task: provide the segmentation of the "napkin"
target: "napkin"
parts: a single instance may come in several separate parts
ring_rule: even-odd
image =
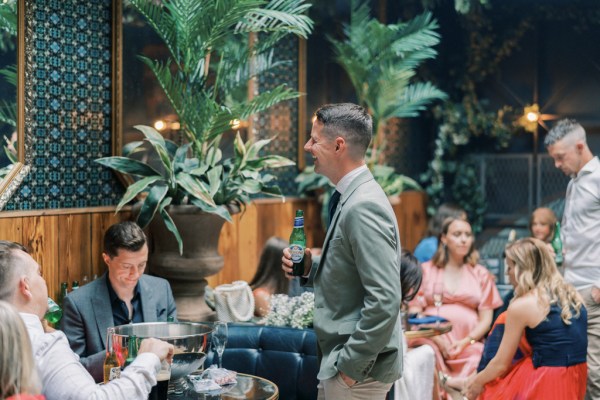
[[[214,380],[210,379],[204,379],[199,376],[194,376],[190,375],[188,377],[192,383],[194,387],[194,391],[199,392],[205,392],[219,390],[222,388]]]

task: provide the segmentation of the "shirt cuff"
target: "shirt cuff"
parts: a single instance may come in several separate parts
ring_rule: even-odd
[[[149,369],[153,369],[157,375],[161,368],[161,363],[160,359],[156,354],[149,352],[138,354],[138,355],[132,363],[131,366],[137,366],[144,367]]]

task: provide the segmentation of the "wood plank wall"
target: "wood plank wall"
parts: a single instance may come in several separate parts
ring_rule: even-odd
[[[81,283],[85,275],[91,280],[94,275],[100,276],[105,269],[101,256],[103,234],[112,223],[132,218],[129,210],[115,214],[113,208],[96,208],[92,209],[48,210],[40,212],[0,212],[0,239],[15,241],[26,245],[40,264],[51,296],[57,298],[61,282],[77,280]],[[254,275],[262,247],[270,236],[278,236],[287,239],[291,233],[296,209],[303,209],[305,213],[305,228],[308,246],[320,246],[325,238],[320,219],[320,206],[313,200],[292,198],[284,201],[261,199],[248,206],[244,214],[235,215],[233,223],[226,223],[221,231],[219,249],[225,260],[225,266],[220,273],[209,278],[209,284],[213,286],[239,279],[249,281]],[[400,204],[393,206],[399,222],[402,245],[412,251],[426,231],[425,197],[418,192],[402,193]]]

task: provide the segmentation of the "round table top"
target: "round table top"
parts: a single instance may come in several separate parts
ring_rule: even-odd
[[[267,379],[249,374],[237,373],[237,382],[232,385],[224,387],[221,391],[215,391],[203,393],[198,393],[194,391],[193,387],[190,382],[190,388],[182,394],[173,394],[168,396],[168,400],[237,400],[241,399],[258,400],[275,400],[279,399],[279,393],[277,385]]]
[[[404,332],[407,339],[427,338],[444,334],[452,330],[452,325],[446,322],[438,325],[434,324],[412,326],[411,329]]]

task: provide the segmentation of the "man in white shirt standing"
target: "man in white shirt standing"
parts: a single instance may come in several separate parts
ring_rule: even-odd
[[[70,349],[68,341],[63,332],[44,327],[42,321],[47,309],[48,290],[39,266],[22,245],[12,242],[0,240],[0,299],[11,303],[19,312],[25,323],[31,340],[34,357],[42,383],[42,392],[48,400],[121,399],[125,400],[140,399],[147,399],[151,389],[156,383],[156,375],[160,369],[162,359],[172,360],[174,347],[170,344],[156,339],[146,339],[142,342],[137,357],[123,372],[120,379],[114,380],[105,385],[96,385],[93,378],[79,362],[79,357]]]
[[[564,257],[564,274],[565,280],[575,286],[584,299],[588,314],[588,379],[586,399],[600,399],[600,221],[600,160],[592,154],[587,144],[585,129],[573,119],[562,119],[550,130],[545,139],[544,143],[557,168],[571,178],[567,188],[564,212],[562,222],[562,234]]]

